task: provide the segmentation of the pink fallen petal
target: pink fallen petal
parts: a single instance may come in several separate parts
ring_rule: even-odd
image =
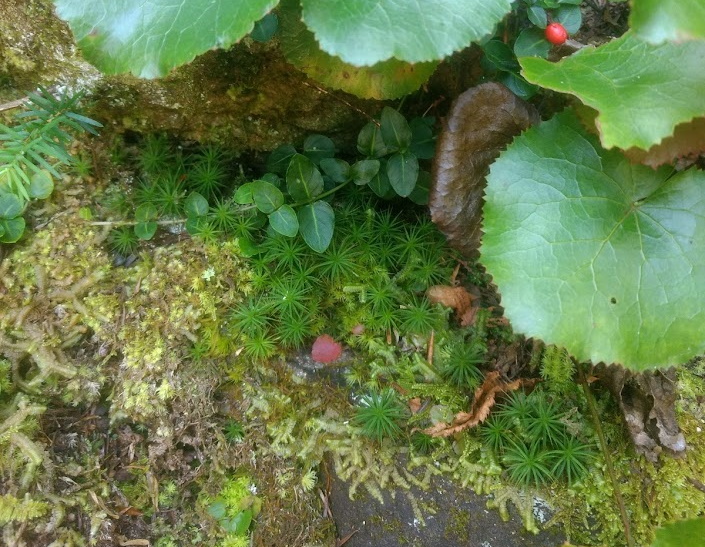
[[[311,356],[314,361],[322,363],[330,363],[338,359],[342,352],[342,345],[335,341],[331,336],[325,334],[318,337],[313,344]]]

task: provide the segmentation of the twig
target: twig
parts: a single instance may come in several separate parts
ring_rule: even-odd
[[[309,83],[304,81],[305,82],[301,82],[306,86],[317,90],[341,102],[350,108],[354,110],[374,123],[379,127],[380,126],[380,122],[376,120],[370,115],[359,108],[353,105],[349,102],[338,96],[314,84]]]
[[[628,547],[634,547],[635,545],[631,533],[631,527],[619,486],[601,425],[600,419],[598,415],[593,397],[582,367],[578,367],[579,379],[585,393],[588,405],[600,443],[602,452],[604,456],[606,465],[613,487],[613,491],[616,502],[618,506],[625,533],[625,537]]]
[[[1,111],[10,110],[16,108],[23,105],[24,104],[28,101],[28,97],[23,97],[23,98],[8,102],[0,105],[0,113]]]

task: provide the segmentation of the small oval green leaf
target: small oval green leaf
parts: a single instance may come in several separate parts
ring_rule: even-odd
[[[278,147],[273,151],[272,151],[267,160],[266,165],[267,170],[279,175],[284,175],[288,168],[290,160],[296,153],[296,149],[290,144],[286,144]]]
[[[390,184],[397,194],[403,197],[409,196],[413,190],[417,180],[419,171],[418,159],[412,153],[408,153],[397,153],[390,157],[387,163],[387,174]]]
[[[388,151],[383,140],[381,130],[379,126],[373,122],[370,122],[364,126],[358,135],[357,144],[357,148],[359,152],[369,158],[378,158],[388,153]]]
[[[394,194],[394,190],[393,190],[387,175],[386,166],[386,161],[384,165],[381,164],[378,173],[369,181],[368,185],[373,192],[380,198],[387,198],[391,193]]]
[[[530,6],[527,10],[527,16],[530,22],[534,25],[542,29],[544,29],[547,25],[547,14],[545,9],[539,6]]]
[[[351,171],[350,165],[346,161],[335,158],[325,158],[320,162],[320,166],[324,173],[334,182],[338,184],[341,184],[349,180]]]
[[[135,213],[135,218],[139,223],[150,221],[158,217],[158,210],[153,204],[149,203],[144,203],[136,208]]]
[[[25,221],[23,217],[14,217],[16,218],[2,219],[0,221],[0,225],[3,229],[0,238],[0,242],[5,243],[14,243],[18,241],[22,235],[25,229]]]
[[[287,189],[292,198],[299,202],[311,200],[323,192],[324,184],[321,174],[312,161],[307,157],[301,154],[295,154],[291,159],[289,166],[286,172]]]
[[[543,31],[537,28],[533,27],[521,32],[517,38],[514,45],[514,52],[517,57],[535,56],[536,57],[546,58],[551,48],[551,43],[547,41]]]
[[[412,131],[406,119],[395,109],[388,107],[384,107],[381,116],[381,126],[380,128],[383,140],[386,146],[390,151],[394,151],[398,150],[405,151],[411,143],[412,137]]]
[[[372,179],[379,172],[380,166],[380,161],[375,159],[369,159],[365,160],[361,160],[355,163],[351,168],[351,174],[353,181],[356,185],[362,185],[369,184]]]
[[[582,14],[579,6],[575,5],[562,5],[553,13],[553,19],[558,22],[561,23],[569,34],[574,34],[579,30],[582,24]]]
[[[191,192],[185,202],[185,211],[188,216],[196,216],[194,217],[204,216],[208,213],[209,207],[207,199],[197,192]]]
[[[138,238],[142,240],[149,240],[155,235],[157,228],[157,223],[153,221],[148,221],[146,222],[140,222],[134,226],[134,231]]]
[[[10,219],[19,216],[23,210],[23,202],[20,198],[13,194],[8,193],[6,194],[0,194],[0,218]]]
[[[255,204],[260,211],[266,214],[272,213],[280,207],[284,202],[284,197],[281,191],[272,184],[263,180],[260,180],[252,182],[252,192]]]
[[[31,198],[38,199],[45,199],[50,196],[54,189],[54,183],[50,172],[44,169],[35,173],[31,178],[30,187],[29,185],[28,193]]]
[[[332,207],[326,201],[320,200],[311,204],[301,207],[298,212],[299,228],[301,234],[305,242],[315,251],[321,253],[327,249],[331,241],[334,229],[334,224],[335,216]]]
[[[234,199],[237,204],[245,205],[254,203],[253,189],[253,185],[250,181],[240,186],[236,191],[234,195]]]
[[[299,232],[299,222],[295,211],[290,206],[285,204],[269,215],[269,221],[272,228],[277,232],[288,237],[293,237]]]
[[[319,165],[324,158],[332,158],[335,154],[335,145],[331,139],[323,135],[314,134],[307,137],[304,143],[303,150],[303,154],[311,160],[314,164]]]

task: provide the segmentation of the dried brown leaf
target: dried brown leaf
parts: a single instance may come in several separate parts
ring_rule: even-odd
[[[540,120],[534,108],[517,97],[502,85],[494,82],[474,87],[461,94],[453,104],[438,139],[433,168],[433,181],[429,202],[432,218],[453,246],[469,257],[475,257],[480,239],[481,212],[486,174],[489,166],[516,135]]]
[[[423,431],[425,433],[434,437],[447,437],[464,430],[478,425],[486,420],[495,402],[495,398],[498,393],[516,390],[521,386],[533,384],[536,380],[524,379],[519,379],[509,382],[501,381],[498,370],[488,373],[482,385],[476,389],[470,412],[459,412],[454,418],[452,424],[439,423]]]
[[[705,118],[696,118],[688,122],[677,125],[672,136],[667,137],[659,144],[653,146],[647,151],[635,148],[627,149],[624,154],[631,160],[655,168],[668,163],[674,163],[677,159],[692,156],[697,156],[705,151]]]
[[[437,303],[452,308],[455,312],[461,326],[468,326],[473,324],[477,310],[472,304],[475,297],[462,287],[456,287],[436,285],[428,289],[426,295],[429,300],[433,303]]]

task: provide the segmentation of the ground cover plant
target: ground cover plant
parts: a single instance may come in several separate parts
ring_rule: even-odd
[[[701,144],[703,28],[676,8],[635,0],[630,22],[612,38],[581,33],[581,24],[610,6],[557,0],[466,2],[438,0],[420,7],[390,2],[333,2],[324,9],[314,1],[193,2],[183,12],[157,0],[152,21],[130,0],[109,4],[56,0],[57,13],[69,22],[87,59],[104,70],[157,78],[212,47],[226,48],[239,39],[267,42],[313,79],[367,98],[398,98],[423,85],[443,59],[474,41],[484,83],[460,97],[442,124],[428,114],[444,101],[422,91],[416,97],[379,106],[376,117],[362,114],[354,143],[315,133],[263,156],[157,133],[71,144],[61,126],[89,131],[98,125],[72,100],[32,94],[33,109],[4,129],[0,189],[1,258],[0,357],[0,520],[7,545],[103,545],[147,541],[160,545],[338,545],[329,515],[327,478],[331,471],[348,483],[350,497],[365,492],[381,502],[388,490],[405,494],[420,524],[428,515],[411,488],[428,488],[438,474],[493,497],[490,503],[509,519],[508,503],[516,505],[527,530],[539,532],[533,504],[544,499],[570,540],[578,544],[648,545],[660,524],[703,515],[703,421],[702,254]],[[450,203],[463,204],[460,226],[435,217]],[[450,249],[425,210],[429,190],[433,217],[466,256]]]

